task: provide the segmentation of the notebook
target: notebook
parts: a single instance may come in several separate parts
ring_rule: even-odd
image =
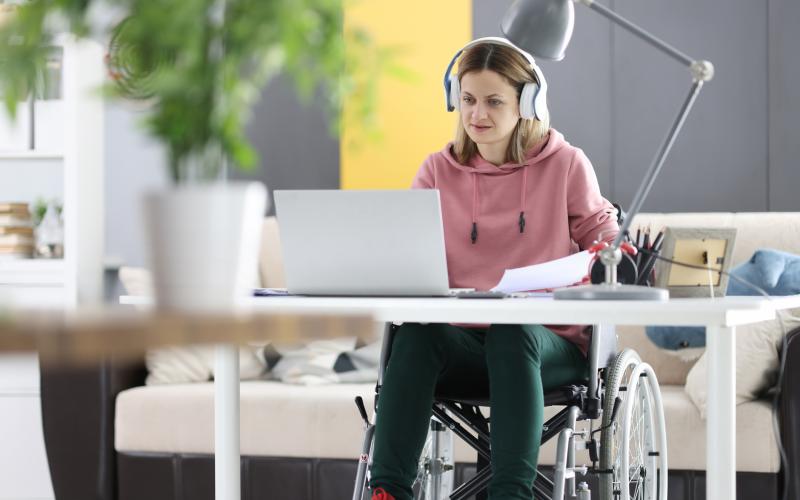
[[[286,284],[289,293],[304,295],[368,296],[450,296],[439,191],[432,190],[275,190],[274,196],[285,269]]]

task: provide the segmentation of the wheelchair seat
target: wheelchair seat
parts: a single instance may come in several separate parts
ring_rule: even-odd
[[[562,386],[547,392],[544,396],[544,402],[545,406],[560,406],[577,405],[581,406],[588,386],[588,381],[580,381],[573,384]],[[477,407],[489,407],[490,403],[488,396],[484,397],[462,397],[451,395],[436,393],[435,400],[448,403],[461,404]]]

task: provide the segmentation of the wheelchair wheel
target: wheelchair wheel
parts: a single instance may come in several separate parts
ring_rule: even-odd
[[[448,498],[453,489],[453,433],[436,419],[432,418],[428,435],[419,462],[417,476],[413,484],[414,500],[444,500]]]
[[[655,500],[667,498],[667,455],[665,426],[660,392],[655,374],[647,363],[642,363],[637,353],[628,349],[619,354],[610,368],[605,381],[605,396],[603,404],[603,429],[601,436],[600,468],[605,472],[600,475],[601,498],[605,500]],[[611,422],[615,401],[619,395],[621,400],[615,420]]]

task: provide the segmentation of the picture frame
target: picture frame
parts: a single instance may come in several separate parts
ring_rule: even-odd
[[[716,272],[686,267],[659,260],[655,266],[656,272],[655,287],[668,289],[671,297],[677,298],[688,297],[698,297],[725,296],[729,277],[723,273],[730,269],[736,234],[736,228],[708,227],[669,227],[665,228],[661,257],[693,265],[715,269],[723,272]]]

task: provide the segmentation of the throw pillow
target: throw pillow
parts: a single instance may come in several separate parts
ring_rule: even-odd
[[[731,272],[734,276],[756,285],[763,289],[770,295],[782,296],[800,294],[800,256],[790,253],[772,249],[758,249],[749,261],[738,266]],[[732,278],[729,282],[727,293],[731,295],[758,295],[757,291],[736,279]]]
[[[380,340],[364,345],[360,339],[353,337],[336,339],[311,341],[298,348],[279,350],[277,362],[271,367],[270,377],[285,383],[304,385],[314,385],[336,383],[349,383],[374,382],[377,377],[382,342]]]
[[[211,381],[214,375],[215,355],[215,347],[204,345],[192,345],[151,350],[146,353],[145,362],[148,373],[145,383],[151,385],[202,382]],[[240,380],[258,379],[265,373],[266,367],[258,355],[261,349],[249,346],[242,346],[239,351]]]
[[[800,256],[773,249],[758,249],[748,261],[736,267],[732,270],[726,293],[730,296],[746,296],[759,295],[758,291],[741,280],[751,283],[763,289],[770,295],[778,296],[800,294]],[[647,326],[646,331],[648,338],[661,348],[672,351],[689,348],[705,347],[705,328],[701,326]]]
[[[774,320],[748,325],[736,327],[736,396],[737,404],[754,400],[762,396],[775,385],[783,334],[779,322]],[[706,417],[707,403],[707,393],[706,386],[707,368],[706,353],[704,353],[688,373],[684,390],[700,411],[702,418]],[[784,314],[784,323],[788,332],[800,327],[800,308],[789,311],[790,315]]]
[[[214,363],[214,346],[199,346],[195,345],[165,348],[147,351],[145,358],[145,363],[148,373],[145,383],[149,385],[200,382],[210,381],[213,377]],[[152,296],[152,279],[149,270],[142,268],[123,266],[119,272],[119,278],[127,294],[139,296]],[[262,349],[254,346],[240,347],[240,376],[243,380],[258,378],[262,376],[266,368],[259,355]]]

